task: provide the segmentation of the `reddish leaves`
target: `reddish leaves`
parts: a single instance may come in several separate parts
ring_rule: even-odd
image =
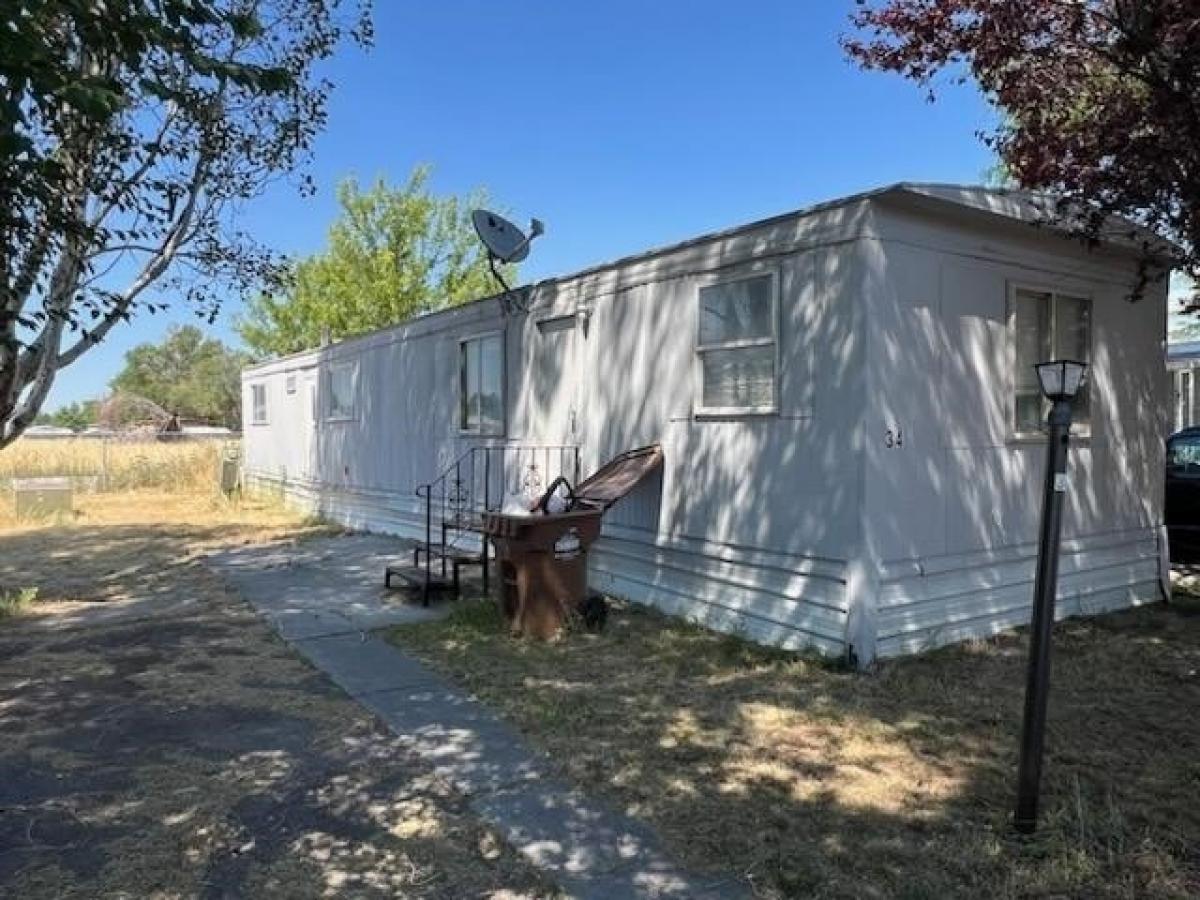
[[[862,3],[853,20],[858,33],[843,42],[850,57],[865,68],[896,72],[932,89],[935,77],[970,78],[1005,112],[1006,124],[986,139],[1021,186],[1059,193],[1066,202],[1091,209],[1086,228],[1092,237],[1109,214],[1127,217],[1177,242],[1183,249],[1174,263],[1196,278],[1200,273],[1200,6],[1193,0],[891,0],[875,5]]]

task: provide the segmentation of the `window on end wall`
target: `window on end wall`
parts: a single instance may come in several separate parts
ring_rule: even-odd
[[[355,417],[356,366],[353,362],[332,363],[328,370],[328,389],[327,420],[349,420]]]
[[[267,424],[268,418],[266,384],[257,383],[250,386],[251,396],[251,424],[258,425]]]
[[[1015,353],[1014,431],[1019,435],[1036,435],[1043,431],[1050,404],[1042,393],[1034,367],[1037,363],[1054,359],[1071,359],[1091,363],[1091,299],[1047,290],[1015,288],[1013,292],[1012,313]],[[1092,374],[1089,370],[1087,380],[1074,401],[1073,429],[1083,432],[1090,431],[1090,383]]]
[[[777,411],[777,346],[778,312],[776,274],[766,273],[702,286],[699,290],[699,325],[697,349],[700,365],[700,381],[697,411],[702,414],[728,414],[771,413]]]
[[[463,340],[459,346],[460,430],[482,434],[502,434],[504,427],[504,396],[503,385],[504,369],[503,334],[496,333]]]

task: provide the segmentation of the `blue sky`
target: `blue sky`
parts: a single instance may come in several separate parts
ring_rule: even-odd
[[[730,2],[609,2],[590,5],[539,0],[503,3],[460,0],[426,3],[377,0],[375,46],[367,54],[347,47],[326,69],[335,86],[327,129],[315,146],[316,197],[300,198],[290,184],[279,184],[244,208],[242,224],[278,250],[299,254],[318,250],[336,211],[332,188],[345,175],[403,181],[416,163],[431,163],[435,191],[461,194],[481,185],[522,224],[536,214],[548,227],[522,270],[522,280],[567,272],[606,259],[898,180],[979,181],[992,159],[975,134],[991,126],[994,114],[972,88],[946,86],[932,105],[917,87],[896,77],[860,72],[846,61],[837,39],[846,29],[852,0]],[[196,321],[184,308],[125,325],[59,377],[46,409],[103,393],[130,346],[160,338],[171,324]],[[232,298],[212,330],[226,341],[237,341],[230,327],[240,305]]]

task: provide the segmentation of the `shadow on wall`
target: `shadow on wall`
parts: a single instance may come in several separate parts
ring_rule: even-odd
[[[875,552],[896,584],[888,613],[890,629],[902,639],[939,642],[941,625],[930,621],[1017,624],[1027,620],[1040,514],[1045,452],[1045,440],[1013,438],[1015,351],[1008,317],[1010,286],[1027,285],[1091,299],[1091,435],[1074,438],[1069,463],[1071,482],[1062,537],[1067,545],[1060,577],[1061,612],[1089,612],[1126,604],[1136,585],[1141,595],[1153,596],[1157,580],[1153,528],[1161,522],[1163,385],[1156,330],[1162,319],[1152,299],[1133,305],[1126,298],[1133,283],[1132,268],[1118,269],[1111,258],[1086,252],[1067,240],[1015,232],[1009,264],[885,243],[878,252],[883,302],[869,341],[870,352],[893,383],[872,392],[868,418],[881,431],[867,439],[869,515]],[[905,427],[905,447],[890,449],[879,439],[883,429]]]
[[[783,225],[743,240],[730,259],[717,246],[693,267],[734,277],[777,271],[780,291],[778,415],[694,418],[699,386],[695,383],[698,288],[713,276],[684,274],[655,283],[624,283],[625,271],[618,272],[612,295],[594,303],[583,371],[595,374],[582,385],[584,445],[589,469],[628,448],[661,441],[667,461],[658,511],[638,502],[619,505],[612,512],[613,524],[674,537],[691,537],[818,558],[843,558],[857,540],[859,426],[856,420],[862,389],[860,310],[851,285],[857,277],[849,252],[830,249],[776,259],[767,257]],[[741,262],[746,252],[763,260]]]
[[[869,240],[832,244],[797,254],[778,255],[774,249],[811,225],[787,220],[688,252],[685,270],[677,253],[542,288],[533,312],[506,323],[506,435],[492,440],[463,436],[457,430],[457,339],[495,324],[498,308],[486,303],[449,331],[367,350],[359,361],[360,409],[354,422],[320,422],[311,453],[323,482],[337,487],[409,494],[473,443],[552,444],[579,442],[582,476],[627,449],[661,442],[667,462],[661,481],[643,486],[609,513],[605,526],[652,538],[697,539],[776,552],[824,566],[861,556],[924,572],[921,561],[1029,545],[1036,539],[1044,446],[1037,441],[1015,442],[1009,432],[1013,390],[1007,285],[1035,283],[1093,296],[1093,428],[1071,455],[1073,483],[1063,537],[1130,530],[1158,523],[1161,498],[1143,496],[1162,466],[1160,391],[1145,337],[1144,309],[1124,302],[1123,287],[1088,276],[1104,267],[1068,242],[1019,232],[996,238],[1006,254],[1024,265]],[[716,277],[737,277],[776,272],[781,296],[778,345],[777,415],[697,418],[698,288]],[[858,228],[868,207],[852,206],[824,214],[823,227],[842,234]],[[319,409],[325,410],[329,364],[336,346],[321,363]],[[973,610],[979,617],[998,611],[1008,600]]]

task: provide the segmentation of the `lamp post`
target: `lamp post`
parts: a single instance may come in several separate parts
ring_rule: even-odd
[[[1087,364],[1070,360],[1055,360],[1034,366],[1043,392],[1052,405],[1047,419],[1048,439],[1041,525],[1032,617],[1031,638],[1018,776],[1018,792],[1014,823],[1018,831],[1028,834],[1036,829],[1049,682],[1051,641],[1057,580],[1063,500],[1067,488],[1066,467],[1073,402],[1084,381]]]

